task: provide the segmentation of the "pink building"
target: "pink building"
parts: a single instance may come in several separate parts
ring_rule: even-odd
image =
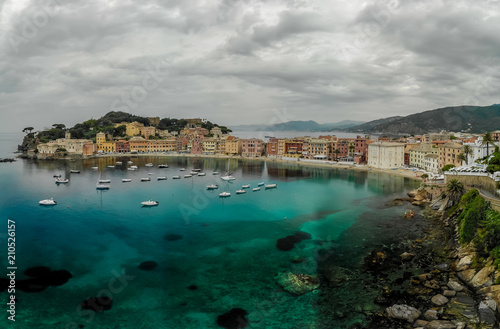
[[[192,140],[191,154],[201,154],[203,153],[203,149],[202,144],[203,136],[201,135],[196,135]]]
[[[260,157],[264,152],[264,142],[261,140],[256,138],[252,138],[250,139],[242,139],[242,156],[247,157]]]

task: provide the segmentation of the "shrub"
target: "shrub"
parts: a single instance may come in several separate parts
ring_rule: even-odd
[[[489,204],[480,196],[476,196],[472,201],[470,201],[462,213],[457,220],[457,222],[459,225],[459,239],[461,243],[467,243],[471,242],[476,235],[476,233],[481,224],[486,218],[486,212],[489,208]]]
[[[450,170],[450,169],[455,167],[455,165],[451,164],[447,164],[449,165],[445,165],[442,169],[443,172]]]

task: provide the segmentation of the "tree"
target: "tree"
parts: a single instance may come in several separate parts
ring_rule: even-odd
[[[467,164],[467,158],[464,153],[459,153],[457,157],[457,161],[458,160],[462,162],[464,162],[464,160]]]
[[[464,193],[465,189],[463,183],[462,183],[456,179],[452,179],[447,183],[446,188],[450,201],[454,204],[461,198]]]
[[[354,154],[353,155],[355,148],[355,147],[354,145],[350,145],[349,148],[349,153],[352,157]]]
[[[35,129],[32,127],[27,127],[23,129],[22,132],[25,132],[27,134],[31,133],[32,129],[33,130]]]
[[[494,139],[492,137],[491,133],[488,132],[487,131],[483,137],[482,144],[480,145],[486,145],[487,149],[487,157],[489,157],[489,144],[494,144]]]
[[[468,164],[468,160],[469,156],[472,156],[473,154],[473,150],[470,145],[464,145],[463,148],[463,155],[464,153],[466,163]]]
[[[335,156],[335,158],[338,159],[338,154],[342,152],[338,149],[336,149],[334,150]]]
[[[56,129],[65,129],[66,126],[63,124],[53,124],[52,127],[54,127]]]
[[[455,167],[456,166],[452,164],[448,164],[446,165],[442,168],[443,173],[444,172],[450,170],[450,169]]]

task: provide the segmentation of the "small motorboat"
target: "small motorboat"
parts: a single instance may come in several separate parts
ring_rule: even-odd
[[[184,175],[184,178],[190,178],[193,176],[190,174],[186,174],[188,175]]]
[[[186,171],[186,169],[185,168],[181,168],[180,171]]]
[[[149,172],[148,175],[153,175],[153,173],[151,172]]]
[[[229,192],[223,192],[218,195],[221,197],[228,197],[232,194]]]
[[[97,166],[93,166],[92,169],[93,170],[98,170],[98,167]]]
[[[134,162],[130,161],[127,161],[127,164],[132,164]]]
[[[144,207],[158,206],[160,202],[152,200],[148,200],[148,201],[141,202],[141,205]]]
[[[219,189],[218,188],[219,186],[215,184],[212,184],[207,186],[207,190]]]
[[[260,191],[261,188],[259,187],[255,187],[257,188],[253,188],[253,191]]]
[[[80,173],[80,170],[70,170],[70,173]]]
[[[242,189],[245,189],[250,188],[250,184],[246,184],[248,185],[242,185]]]
[[[108,179],[100,179],[99,178],[98,183],[109,183],[112,182]]]
[[[53,178],[59,178],[63,175],[59,174],[55,174],[54,173]]]
[[[130,166],[129,169],[137,170],[138,168],[138,166],[132,165],[134,166]]]
[[[108,184],[97,183],[96,185],[96,189],[99,190],[106,190],[110,189],[110,185]]]
[[[129,179],[122,179],[122,182],[130,182],[133,180]]]
[[[213,175],[219,175],[219,172],[213,172]]]
[[[269,189],[276,188],[277,186],[277,184],[266,184],[265,187],[265,189]]]
[[[118,161],[114,164],[117,165],[122,165],[122,162],[120,161]]]
[[[202,169],[193,169],[193,171],[198,172],[202,171],[200,170]]]
[[[171,178],[175,179],[179,179],[182,177],[180,176],[174,176]]]
[[[149,167],[153,167],[153,164],[152,163],[148,163],[144,166]]]
[[[257,186],[262,186],[266,183],[263,182],[261,182],[257,184],[259,185]]]
[[[107,168],[115,168],[115,166],[113,165],[108,165]]]
[[[57,205],[57,202],[52,198],[48,198],[50,199],[47,199],[39,201],[39,204],[44,206],[48,206]]]
[[[225,175],[227,176],[222,176],[221,179],[225,181],[235,180],[236,178],[234,176],[230,175]]]
[[[127,170],[131,171],[135,171],[138,169],[132,168],[127,168]]]
[[[246,190],[242,189],[241,190],[237,190],[236,193],[237,194],[242,194],[246,193]]]
[[[158,168],[168,168],[168,165],[166,164],[162,164],[158,165]]]
[[[199,172],[194,171],[191,171],[190,174],[194,176],[199,174],[197,173]]]
[[[140,181],[142,182],[151,181],[151,178],[147,177],[143,177],[145,178],[141,178]]]
[[[55,181],[56,184],[67,184],[69,181],[69,179],[65,179],[58,177],[60,178],[56,178]]]
[[[198,176],[206,176],[206,173],[198,173]]]
[[[167,180],[167,177],[163,176],[159,176],[158,178],[157,176],[157,180]]]

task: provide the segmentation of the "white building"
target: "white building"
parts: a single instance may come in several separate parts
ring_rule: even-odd
[[[429,172],[436,174],[438,174],[440,170],[439,165],[439,155],[437,154],[430,153],[424,156],[424,169]]]
[[[376,142],[374,143],[368,144],[368,165],[376,168],[385,169],[398,168],[404,166],[404,154],[405,144],[401,143],[381,142]]]
[[[499,141],[494,143],[496,144],[490,143],[488,149],[486,145],[481,145],[482,143],[482,137],[480,137],[473,143],[464,143],[464,146],[469,145],[472,150],[472,154],[468,155],[468,162],[466,165],[470,166],[476,164],[476,160],[483,158],[487,156],[487,152],[489,148],[489,155],[490,155],[494,152],[495,146],[500,145]],[[464,166],[465,165],[465,161],[463,161]]]

